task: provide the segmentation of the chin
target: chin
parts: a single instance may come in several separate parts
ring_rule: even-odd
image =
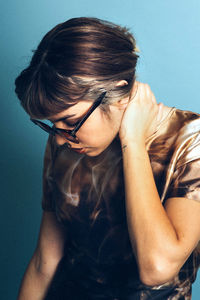
[[[101,154],[103,151],[93,151],[85,153],[85,155],[91,157],[95,157]]]
[[[101,154],[104,150],[105,149],[90,148],[88,148],[84,154],[89,157],[95,157]]]
[[[91,149],[91,151],[88,151],[84,154],[90,157],[96,157],[100,155],[107,149],[109,145],[107,147],[100,149]]]

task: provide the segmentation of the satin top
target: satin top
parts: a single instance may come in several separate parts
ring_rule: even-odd
[[[86,293],[86,299],[139,299],[143,300],[152,298],[156,299],[191,299],[191,283],[195,280],[197,271],[200,263],[199,246],[192,253],[176,277],[171,281],[159,286],[151,287],[142,284],[139,279],[137,264],[134,256],[129,237],[126,219],[122,156],[120,142],[118,136],[103,153],[96,157],[88,157],[82,154],[75,153],[64,145],[57,147],[54,137],[50,136],[48,140],[44,160],[42,208],[47,211],[55,211],[57,218],[66,229],[67,241],[62,265],[66,272],[64,277],[61,281],[65,289],[70,289],[67,282],[72,282]],[[177,197],[184,197],[192,201],[200,201],[200,114],[172,108],[166,117],[158,126],[156,131],[147,141],[147,147],[157,189],[163,205],[168,198]]]

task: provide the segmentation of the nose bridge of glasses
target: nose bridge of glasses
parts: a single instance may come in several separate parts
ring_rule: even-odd
[[[57,134],[61,136],[67,140],[68,141],[78,144],[79,142],[79,141],[75,134],[73,134],[71,130],[68,130],[57,128],[55,134]]]
[[[67,125],[63,126],[65,128],[61,128],[59,125],[57,126],[56,127],[54,123],[53,127],[54,131],[54,134],[57,134],[62,137],[69,141],[76,143],[79,143],[78,138],[76,136],[75,132],[73,130],[69,129],[66,128]]]
[[[77,144],[79,143],[79,139],[76,137],[76,133],[94,110],[100,105],[106,94],[106,92],[103,92],[97,99],[93,104],[88,111],[83,117],[80,121],[75,127],[74,129],[70,130],[71,129],[66,129],[66,124],[64,124],[64,128],[60,128],[60,126],[58,123],[61,123],[63,127],[63,121],[58,121],[57,123],[56,121],[57,125],[56,127],[54,122],[52,127],[52,122],[50,122],[48,119],[47,122],[49,122],[51,125],[51,126],[47,123],[45,121],[45,123],[38,120],[31,119],[32,122],[39,126],[43,129],[51,134],[55,135],[57,134],[63,137],[67,140]]]

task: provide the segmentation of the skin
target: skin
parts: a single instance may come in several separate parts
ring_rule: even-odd
[[[126,209],[128,226],[131,243],[137,260],[141,279],[146,285],[158,285],[166,282],[172,279],[179,271],[182,266],[196,246],[200,238],[200,207],[198,202],[189,200],[185,198],[171,198],[166,201],[165,208],[161,203],[160,198],[157,191],[148,154],[145,143],[148,137],[155,132],[156,128],[171,108],[165,106],[161,103],[157,104],[155,97],[150,88],[147,84],[136,82],[130,98],[125,98],[110,106],[111,112],[108,120],[98,107],[77,134],[80,141],[80,147],[85,147],[87,155],[94,156],[100,154],[111,142],[118,132],[122,147],[125,185],[126,199]],[[68,109],[68,113],[74,113],[79,116],[90,107],[88,102],[79,103],[75,106]],[[57,137],[57,143],[61,144],[65,142],[62,137]],[[65,128],[63,124],[55,124],[59,127]],[[118,84],[126,84],[124,81]]]
[[[159,285],[171,280],[178,272],[198,243],[200,238],[200,206],[198,202],[190,200],[186,198],[171,198],[166,201],[165,208],[161,203],[160,198],[155,183],[149,158],[145,143],[147,137],[153,133],[164,112],[163,107],[157,104],[155,98],[148,85],[139,84],[137,93],[134,101],[130,101],[123,116],[119,133],[123,151],[123,158],[125,183],[127,220],[130,238],[132,245],[138,264],[141,280],[148,285]]]
[[[126,211],[128,228],[132,246],[138,265],[141,281],[147,285],[159,285],[173,279],[196,246],[200,238],[200,206],[198,202],[183,198],[171,198],[167,200],[163,208],[156,187],[145,143],[147,138],[153,133],[158,125],[171,109],[161,104],[157,104],[149,85],[137,82],[133,88],[130,98],[125,98],[110,106],[111,112],[109,118],[98,108],[93,112],[77,133],[80,143],[76,144],[70,143],[73,148],[84,148],[87,156],[96,156],[106,149],[118,132],[122,148],[126,202]],[[59,225],[54,212],[43,212],[39,238],[37,246],[23,279],[19,293],[18,300],[43,300],[59,262],[63,255],[63,250],[67,235]],[[92,103],[88,101],[84,101],[50,118],[58,128],[73,129],[63,122],[56,122],[56,119],[74,113],[74,117],[69,118],[68,123],[85,114]],[[59,145],[66,143],[65,138],[56,135],[56,140]],[[122,81],[118,84],[127,84]]]
[[[99,107],[96,109],[94,111],[87,120],[81,127],[76,134],[80,142],[79,144],[74,144],[73,142],[69,142],[63,137],[59,135],[56,135],[56,141],[58,145],[62,145],[67,142],[71,147],[76,149],[81,148],[85,149],[85,154],[89,156],[96,156],[103,152],[110,144],[118,133],[120,132],[120,128],[123,117],[125,111],[127,106],[136,93],[139,85],[137,81],[133,89],[130,96],[121,100],[114,104],[110,105],[110,110],[109,117],[104,113],[103,113]],[[49,119],[57,128],[68,129],[73,129],[74,126],[68,126],[75,123],[82,118],[91,106],[91,101],[82,101],[62,112],[51,117]],[[165,106],[165,108],[161,102],[160,107],[160,113],[158,118],[157,116],[157,124],[167,114],[170,108]],[[116,85],[122,85],[127,84],[126,81],[122,80]],[[71,116],[65,121],[56,121],[66,116],[66,117]],[[134,132],[136,131],[134,128]]]
[[[68,142],[72,148],[84,148],[86,152],[84,153],[89,156],[96,156],[104,151],[108,147],[119,131],[120,124],[120,120],[123,112],[114,105],[110,107],[111,111],[110,118],[105,114],[101,110],[98,106],[86,121],[81,127],[76,134],[80,142],[78,145],[72,142]],[[73,126],[69,126],[69,123],[73,124],[85,114],[91,106],[91,101],[81,101],[75,105],[50,118],[49,118],[56,127],[64,129],[73,129]],[[66,144],[66,139],[60,135],[56,135],[56,141],[58,145]],[[64,121],[55,122],[54,120],[62,118],[63,116],[67,116],[69,115],[73,115],[75,116],[67,119],[67,125]]]
[[[43,300],[47,292],[49,286],[55,273],[58,264],[63,255],[64,251],[64,245],[67,239],[67,235],[57,220],[56,216],[54,212],[48,212],[43,212],[39,236],[36,249],[35,250],[23,277],[19,291],[17,300]]]

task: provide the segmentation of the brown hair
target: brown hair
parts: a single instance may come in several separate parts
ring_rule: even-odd
[[[94,18],[74,18],[58,25],[48,32],[41,41],[31,60],[30,64],[16,79],[16,93],[25,111],[32,117],[37,118],[45,118],[54,114],[58,113],[81,100],[90,100],[94,101],[102,91],[107,90],[107,95],[101,108],[105,109],[106,104],[111,104],[111,103],[129,95],[135,79],[135,69],[138,57],[134,38],[125,27],[121,27],[112,23]],[[128,85],[116,87],[116,83],[121,80],[126,80]]]

